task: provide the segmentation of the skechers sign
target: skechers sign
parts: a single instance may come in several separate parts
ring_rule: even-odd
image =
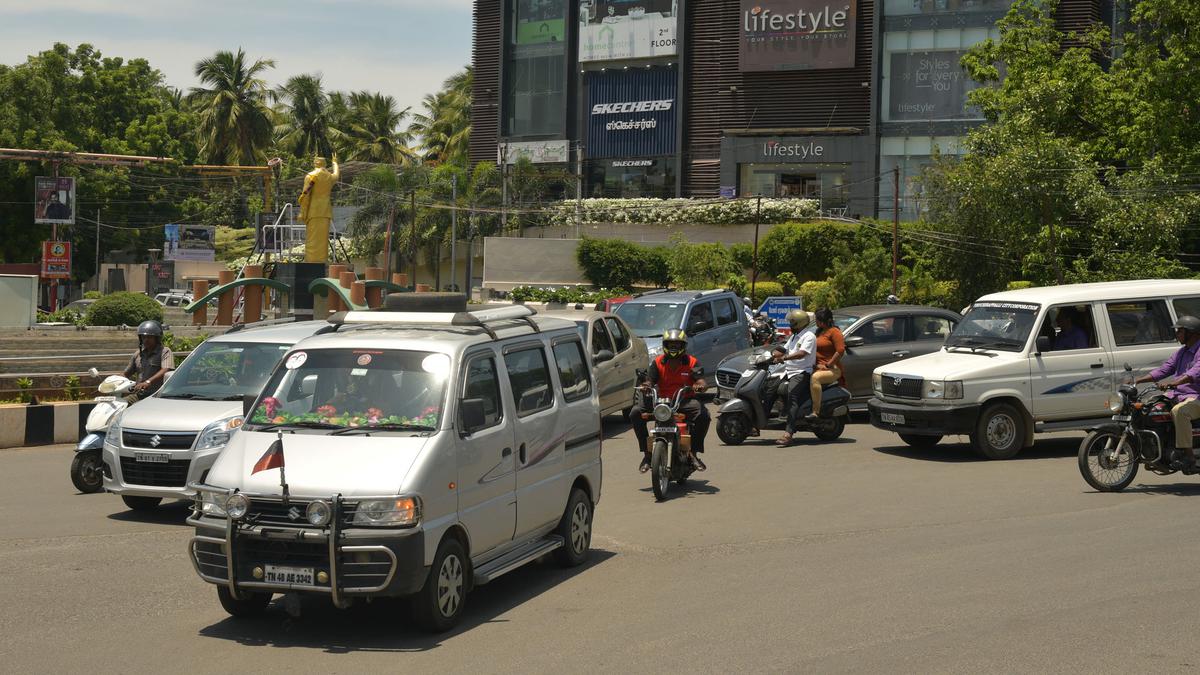
[[[588,136],[586,154],[593,158],[622,157],[645,157],[674,154],[675,148],[677,74],[674,69],[657,68],[631,71],[589,72],[587,82],[589,110]]]
[[[829,1],[825,0],[740,0],[739,51],[741,71],[775,71],[850,68],[855,66],[856,0]]]

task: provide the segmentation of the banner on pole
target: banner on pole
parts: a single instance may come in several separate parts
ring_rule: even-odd
[[[71,275],[71,243],[59,241],[44,241],[43,244],[40,277],[50,279],[69,279]]]

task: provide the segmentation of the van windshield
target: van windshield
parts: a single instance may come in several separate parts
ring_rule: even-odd
[[[668,330],[674,328],[680,328],[684,311],[687,306],[683,303],[656,303],[626,302],[619,306],[614,313],[625,321],[629,326],[634,334],[641,338],[654,337],[660,337]]]
[[[976,302],[945,342],[947,347],[959,347],[992,349],[1004,351],[1021,351],[1024,347],[1033,327],[1040,306],[1036,304],[1024,303],[990,302]]]
[[[289,354],[267,383],[248,420],[247,428],[251,430],[287,426],[336,429],[361,427],[382,429],[435,430],[440,426],[444,390],[450,368],[450,358],[444,354],[418,351],[367,349],[321,349],[296,351]]]
[[[158,394],[159,398],[203,400],[241,400],[244,396],[257,394],[268,377],[290,345],[273,343],[206,341],[197,347],[183,362],[161,388]]]

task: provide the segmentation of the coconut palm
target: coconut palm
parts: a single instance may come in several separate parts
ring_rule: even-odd
[[[275,66],[271,59],[260,59],[248,64],[244,51],[239,48],[237,52],[219,51],[212,57],[201,60],[195,65],[195,74],[205,87],[192,87],[188,99],[195,103],[200,118],[201,152],[208,162],[216,164],[242,164],[255,162],[263,149],[270,143],[272,130],[271,111],[267,104],[268,88],[261,76],[268,69]]]
[[[393,97],[364,91],[352,93],[349,98],[345,144],[349,159],[386,164],[410,164],[415,156],[410,146],[412,139],[411,133],[400,128],[409,112],[409,108],[399,109]]]
[[[473,69],[469,66],[449,78],[443,84],[443,89],[435,94],[427,94],[421,103],[425,111],[413,115],[413,122],[409,128],[409,132],[421,139],[420,147],[423,159],[430,163],[443,163],[466,164],[470,130],[471,85],[473,78]]]
[[[272,93],[273,98],[283,104],[279,122],[275,127],[277,142],[281,149],[296,157],[331,156],[334,150],[334,141],[340,134],[340,130],[335,126],[334,109],[322,86],[321,76],[304,74],[292,77]]]

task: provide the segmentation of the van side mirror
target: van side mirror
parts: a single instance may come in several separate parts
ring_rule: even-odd
[[[598,364],[613,360],[614,356],[615,356],[612,351],[603,349],[595,354],[594,359],[594,363]]]
[[[844,338],[844,343],[847,348],[851,348],[860,347],[865,344],[865,339],[861,336],[852,336]]]
[[[459,420],[460,432],[464,435],[469,435],[486,426],[486,414],[484,400],[480,398],[471,398],[459,400]]]
[[[1040,354],[1046,352],[1053,351],[1053,345],[1050,337],[1043,335],[1039,335],[1036,339],[1036,353]]]
[[[248,417],[252,410],[255,402],[257,398],[257,394],[247,394],[242,397],[243,407],[243,415]]]

